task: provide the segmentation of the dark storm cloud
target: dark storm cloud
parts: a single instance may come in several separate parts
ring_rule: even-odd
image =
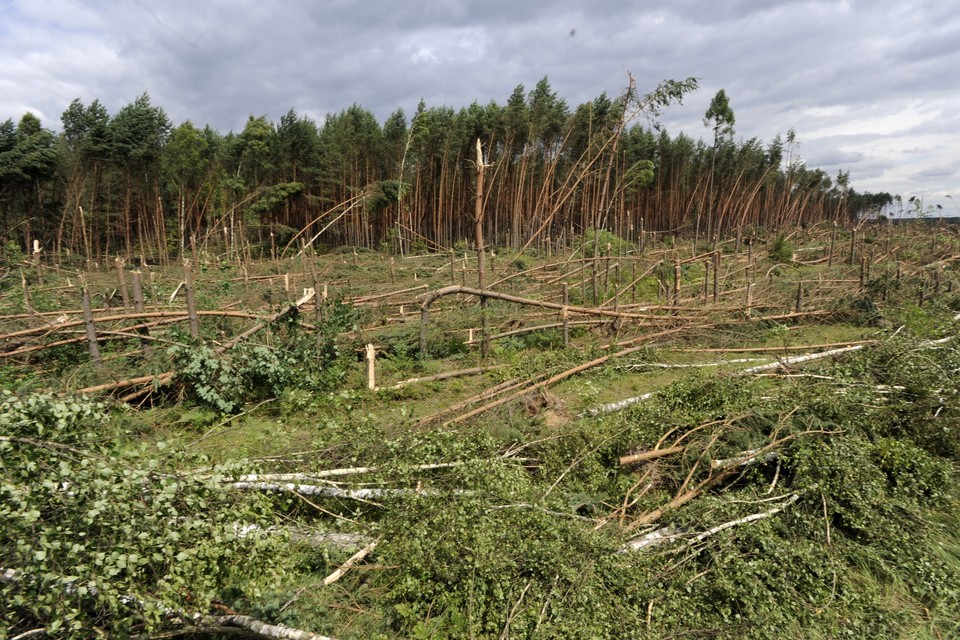
[[[208,124],[222,131],[241,129],[250,114],[277,119],[291,108],[318,121],[357,102],[383,119],[400,107],[410,116],[421,97],[430,105],[466,106],[474,101],[504,103],[518,83],[529,91],[543,75],[572,108],[603,93],[618,94],[632,72],[641,91],[651,90],[663,78],[699,77],[702,89],[662,116],[670,132],[710,138],[701,118],[717,89],[726,89],[736,116],[736,137],[768,142],[794,128],[800,155],[810,166],[820,162],[825,170],[849,169],[855,189],[908,193],[915,187],[960,196],[957,172],[937,173],[937,168],[953,166],[949,150],[960,145],[960,94],[955,70],[960,63],[960,25],[953,3],[941,0],[918,3],[901,0],[727,0],[674,0],[669,3],[564,0],[550,3],[450,0],[299,3],[292,0],[186,1],[19,0],[0,2],[0,54],[6,62],[0,77],[0,120],[34,111],[52,128],[71,99],[101,100],[113,113],[145,91],[176,121]]]

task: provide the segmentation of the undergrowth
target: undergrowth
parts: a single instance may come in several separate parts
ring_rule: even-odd
[[[952,340],[932,342],[956,332],[947,319],[960,307],[953,293],[919,304],[886,305],[881,298],[917,285],[889,274],[875,275],[859,292],[835,299],[831,312],[850,324],[823,328],[805,320],[735,322],[684,338],[683,347],[765,345],[782,357],[799,344],[878,337],[879,343],[836,359],[792,369],[787,375],[737,376],[733,366],[690,375],[687,370],[641,375],[614,362],[452,426],[419,419],[491,386],[512,380],[543,379],[608,353],[604,331],[587,330],[574,348],[564,348],[559,330],[520,334],[493,344],[493,359],[481,360],[466,343],[467,328],[480,326],[480,306],[469,304],[433,319],[427,335],[433,361],[419,358],[417,323],[393,308],[363,311],[384,324],[373,331],[353,307],[331,303],[318,326],[306,330],[290,315],[233,348],[215,347],[214,333],[234,334],[236,327],[205,326],[204,343],[179,334],[150,356],[114,347],[107,365],[89,365],[81,342],[48,349],[29,362],[39,367],[29,376],[11,366],[0,369],[1,385],[17,392],[0,395],[0,521],[4,522],[0,547],[0,638],[42,627],[50,637],[124,636],[166,628],[171,611],[209,613],[212,605],[342,638],[888,638],[945,638],[960,635],[960,497],[957,470],[960,459],[960,349]],[[114,376],[128,361],[158,371],[175,370],[174,386],[154,396],[153,409],[137,414],[78,398],[35,393],[45,375]],[[245,492],[229,489],[236,475],[296,472],[328,492],[297,496],[280,484]],[[632,386],[659,391],[624,411],[589,418],[576,412],[624,394]],[[395,380],[495,362],[500,366],[481,375],[389,388]],[[359,348],[375,335],[384,389],[366,391]],[[692,354],[672,355],[664,342],[632,358],[637,364],[692,360]],[[376,550],[330,585],[324,581],[357,550],[377,541]],[[491,302],[487,309],[496,332],[519,326],[507,308]],[[673,261],[637,285],[654,300],[660,281],[672,283]],[[602,231],[597,255],[622,255],[634,247]],[[399,264],[425,280],[449,282],[447,269]],[[772,241],[769,259],[792,261],[793,249],[787,241]],[[622,465],[620,457],[660,449],[672,452],[643,462]],[[791,267],[775,272],[771,285],[795,291]],[[350,546],[329,546],[317,538],[332,533],[352,536]],[[681,272],[686,289],[703,277],[698,263]],[[342,275],[363,269],[350,250],[339,266]],[[581,257],[593,257],[592,232],[581,241]],[[661,536],[658,545],[629,546],[649,534]],[[239,278],[216,295],[234,295],[244,285]],[[343,474],[321,478],[309,474],[331,469]],[[286,297],[277,284],[269,299]]]
[[[561,431],[522,445],[466,429],[431,431],[386,442],[380,454],[369,448],[363,455],[394,460],[387,486],[418,488],[383,500],[366,521],[366,532],[381,540],[377,553],[382,569],[344,578],[354,608],[346,613],[326,594],[302,597],[284,612],[288,623],[353,630],[342,637],[668,637],[676,635],[707,638],[851,637],[948,636],[956,632],[960,605],[960,540],[954,526],[958,502],[955,398],[941,389],[955,386],[960,354],[954,346],[937,347],[937,365],[931,365],[928,343],[899,338],[825,368],[818,382],[775,384],[714,375],[691,376],[666,388],[652,401],[609,417],[579,420]],[[778,440],[777,456],[748,466],[680,507],[668,508],[652,527],[628,530],[633,519],[669,504],[677,493],[707,478],[711,460],[728,459]],[[621,468],[616,460],[627,451],[653,449],[664,436],[690,444],[681,454],[639,467]],[[624,540],[659,527],[676,536],[675,543],[634,551],[624,549]],[[697,540],[694,535],[779,505],[781,511],[755,522],[746,521]],[[400,462],[460,462],[444,471],[423,473]],[[939,388],[927,388],[919,376],[931,367]]]

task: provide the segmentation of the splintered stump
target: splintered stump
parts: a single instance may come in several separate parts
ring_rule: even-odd
[[[90,356],[92,361],[98,363],[102,363],[102,359],[99,348],[93,317],[88,290],[84,283],[82,286],[82,305],[84,321]]]

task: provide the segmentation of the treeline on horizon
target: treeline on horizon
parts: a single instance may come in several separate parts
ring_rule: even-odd
[[[69,252],[98,261],[114,255],[141,255],[163,261],[188,251],[192,240],[229,249],[281,247],[300,233],[324,246],[351,246],[398,251],[449,248],[473,237],[478,138],[485,158],[484,231],[488,244],[519,249],[549,238],[570,240],[590,230],[605,229],[630,240],[643,232],[689,233],[705,239],[735,231],[857,219],[894,202],[890,194],[857,193],[850,187],[848,171],[833,177],[800,161],[794,131],[770,141],[735,139],[735,117],[723,90],[717,93],[703,121],[710,140],[670,134],[656,125],[655,115],[696,88],[696,80],[666,81],[643,97],[631,86],[615,99],[605,94],[571,109],[544,77],[530,92],[518,85],[504,105],[474,103],[461,109],[420,104],[411,119],[399,108],[381,125],[371,112],[356,104],[317,123],[291,110],[276,123],[251,115],[241,133],[224,133],[186,121],[176,127],[146,93],[111,116],[100,102],[73,101],[62,114],[59,134],[47,128],[31,113],[0,123],[0,240],[29,250],[35,239],[46,251]]]

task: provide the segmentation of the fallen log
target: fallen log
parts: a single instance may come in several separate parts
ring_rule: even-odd
[[[181,636],[210,635],[218,633],[229,635],[238,634],[271,640],[334,640],[334,638],[280,624],[270,624],[249,616],[234,613],[221,616],[194,614],[182,627],[135,636],[131,640],[157,640],[161,638],[175,638]],[[187,616],[178,616],[181,621]]]
[[[373,541],[358,551],[333,572],[329,575],[325,577],[322,584],[327,587],[338,580],[358,562],[375,550],[379,541]]]
[[[445,426],[468,419],[534,391],[548,386],[586,370],[604,363],[613,358],[633,353],[645,348],[645,346],[636,346],[617,353],[601,357],[555,375],[548,379],[534,384],[513,394],[496,400],[448,421]]]
[[[720,353],[773,352],[796,351],[864,345],[876,344],[878,340],[864,340],[858,341],[809,345],[780,346],[774,347],[739,347],[717,348],[677,348],[669,349],[670,351],[688,353]]]
[[[563,327],[565,323],[562,322],[521,328],[489,336],[490,341],[537,331]],[[575,321],[566,323],[569,326],[587,326],[607,323],[609,321],[601,320],[584,320],[580,321]],[[464,343],[469,345],[478,344],[480,341],[475,338]]]
[[[299,481],[375,473],[379,471],[379,467],[353,467],[346,468],[323,470],[308,472],[286,473],[251,474],[240,475],[235,478],[235,482],[281,482],[285,483]],[[448,462],[446,463],[435,463],[416,465],[410,469],[421,471],[461,467],[465,462]]]
[[[747,375],[763,371],[779,369],[787,366],[829,357],[860,350],[867,346],[866,344],[858,344],[852,346],[816,353],[793,357],[789,357],[780,359],[776,362],[756,366],[740,371],[737,375]]]
[[[620,465],[623,466],[640,462],[648,461],[667,456],[684,451],[686,446],[675,446],[664,449],[655,449],[635,454],[621,456],[619,460]]]
[[[501,364],[492,366],[478,367],[455,371],[450,371],[428,376],[418,377],[411,378],[397,383],[390,388],[394,389],[400,389],[409,384],[438,381],[452,378],[472,375],[502,368]]]
[[[635,404],[646,401],[654,396],[656,392],[648,392],[638,396],[632,397],[609,403],[585,411],[580,415],[592,417],[599,415],[616,412],[627,408]]]
[[[619,365],[617,369],[628,369],[632,370],[648,368],[653,369],[679,369],[702,368],[709,368],[723,366],[730,364],[739,364],[749,362],[755,362],[765,360],[762,358],[740,358],[715,362],[701,363],[672,364],[668,363],[644,363],[628,364]]]
[[[420,351],[422,359],[427,357],[427,328],[429,321],[429,313],[431,305],[437,300],[443,297],[456,294],[469,295],[485,299],[493,299],[527,306],[531,306],[562,311],[573,314],[601,316],[614,318],[644,320],[693,320],[698,319],[693,317],[673,316],[668,317],[663,315],[623,312],[606,309],[573,306],[520,297],[493,291],[476,289],[458,285],[452,285],[433,292],[426,297],[421,306],[420,335]]]
[[[429,288],[429,285],[425,284],[418,286],[390,292],[379,294],[355,297],[347,300],[349,302],[355,304],[362,304],[402,294]]]
[[[770,370],[774,370],[788,366],[859,350],[871,344],[876,344],[875,340],[838,349],[788,358],[782,358],[775,362],[756,366],[738,372],[734,375],[748,375]],[[638,403],[645,401],[653,397],[654,393],[646,393],[641,395],[602,405],[586,411],[580,415],[593,416],[616,412]]]
[[[421,427],[450,413],[456,412],[470,405],[475,403],[514,389],[528,383],[528,381],[522,381],[518,378],[513,378],[483,391],[453,405],[437,412],[429,416],[422,418],[413,425],[415,427]]]
[[[763,512],[756,513],[729,521],[716,526],[692,536],[688,541],[679,551],[684,550],[704,540],[709,537],[728,529],[741,525],[769,518],[787,508],[799,499],[799,495],[795,493],[789,495],[785,501],[775,507]],[[618,553],[638,550],[672,543],[689,535],[678,533],[671,527],[663,527],[629,541],[622,546]]]
[[[54,324],[47,324],[43,326],[11,332],[0,336],[0,341],[26,336],[51,333],[59,330],[84,326],[84,320],[77,320]],[[154,311],[148,312],[101,316],[93,316],[95,323],[130,320],[134,319],[179,317],[184,316],[184,311]],[[262,319],[260,315],[243,312],[223,310],[219,311],[197,311],[198,316],[234,317],[246,319]]]
[[[99,331],[99,340],[105,340],[112,336],[124,338],[134,338],[141,341],[153,341],[168,342],[159,338],[141,334],[130,334],[126,332],[139,329],[155,327],[161,324],[171,324],[188,320],[187,315],[154,322],[137,324],[131,327],[127,327],[125,331]],[[11,351],[0,353],[0,358],[7,358],[20,356],[58,346],[77,343],[86,340],[86,335],[65,339],[36,345],[19,347]]]
[[[676,509],[684,505],[692,500],[711,487],[723,481],[736,475],[739,472],[731,471],[727,471],[716,475],[708,477],[696,486],[681,494],[662,506],[644,514],[626,527],[628,531],[647,524],[650,524],[658,520],[668,512]]]
[[[646,344],[622,349],[622,350],[596,359],[560,373],[546,380],[527,387],[508,396],[489,403],[448,421],[446,425],[452,424],[475,416],[541,388],[543,388],[589,369],[603,364],[612,359],[632,354],[646,348]],[[638,337],[617,344],[633,344],[642,340],[650,340],[684,331],[692,327],[680,327]],[[537,378],[516,385],[528,384]]]

